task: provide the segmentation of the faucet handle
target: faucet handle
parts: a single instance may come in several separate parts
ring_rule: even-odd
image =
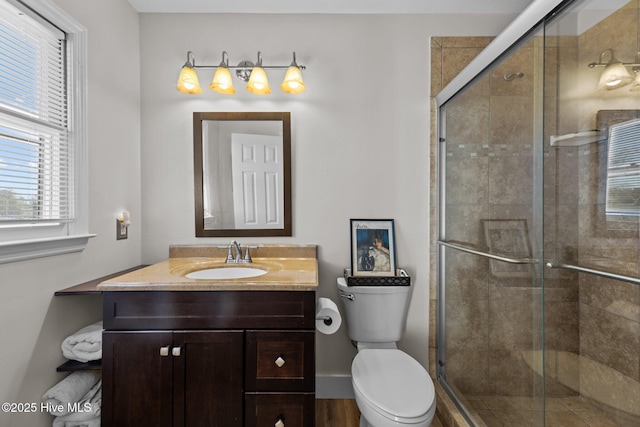
[[[233,263],[234,261],[232,245],[228,245],[227,247],[226,245],[227,251],[226,263]]]
[[[245,254],[243,260],[244,263],[252,263],[252,259],[250,253],[250,249],[258,249],[258,246],[254,246],[246,245],[245,248]]]

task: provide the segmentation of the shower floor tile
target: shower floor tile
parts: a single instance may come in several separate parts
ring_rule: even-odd
[[[471,407],[480,426],[495,427],[535,427],[535,421],[540,419],[540,413],[535,411],[540,408],[540,399],[531,397],[509,396],[466,396],[465,401]],[[616,421],[615,417],[595,407],[579,396],[573,397],[550,397],[545,399],[545,427],[640,427],[640,420],[636,423],[625,421]]]

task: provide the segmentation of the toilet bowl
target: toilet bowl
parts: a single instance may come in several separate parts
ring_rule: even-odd
[[[436,409],[434,384],[432,380],[423,366],[410,356],[397,348],[397,342],[403,333],[411,293],[409,286],[348,286],[344,278],[338,278],[337,283],[346,319],[348,334],[352,341],[357,344],[358,352],[352,362],[352,383],[357,405],[361,413],[360,427],[429,427],[434,417]]]
[[[399,427],[403,426],[420,427],[427,427],[431,425],[435,412],[435,392],[432,380],[422,366],[414,359],[402,351],[395,349],[365,349],[359,351],[352,362],[352,383],[357,405],[361,413],[360,427]]]

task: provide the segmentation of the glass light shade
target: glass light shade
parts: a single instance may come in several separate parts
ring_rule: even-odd
[[[202,89],[199,83],[197,74],[194,69],[186,66],[184,66],[181,71],[179,77],[177,84],[177,88],[180,92],[188,94],[198,94],[202,93]]]
[[[298,66],[292,65],[287,70],[283,81],[280,87],[285,92],[291,94],[299,94],[304,92],[306,88],[302,79],[301,71]]]
[[[268,81],[266,73],[262,67],[255,66],[252,71],[248,82],[246,88],[249,92],[260,95],[265,95],[271,93],[271,90]]]
[[[598,89],[611,90],[624,86],[630,83],[634,80],[625,66],[621,63],[611,61],[604,69],[599,80]]]
[[[236,92],[235,88],[234,88],[231,74],[228,68],[224,67],[218,67],[214,75],[211,83],[209,87],[213,90],[219,93],[224,94],[235,94]]]

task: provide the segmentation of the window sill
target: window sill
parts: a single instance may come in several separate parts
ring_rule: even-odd
[[[0,264],[62,254],[84,251],[89,238],[96,236],[95,234],[83,234],[79,235],[25,240],[0,242]]]

